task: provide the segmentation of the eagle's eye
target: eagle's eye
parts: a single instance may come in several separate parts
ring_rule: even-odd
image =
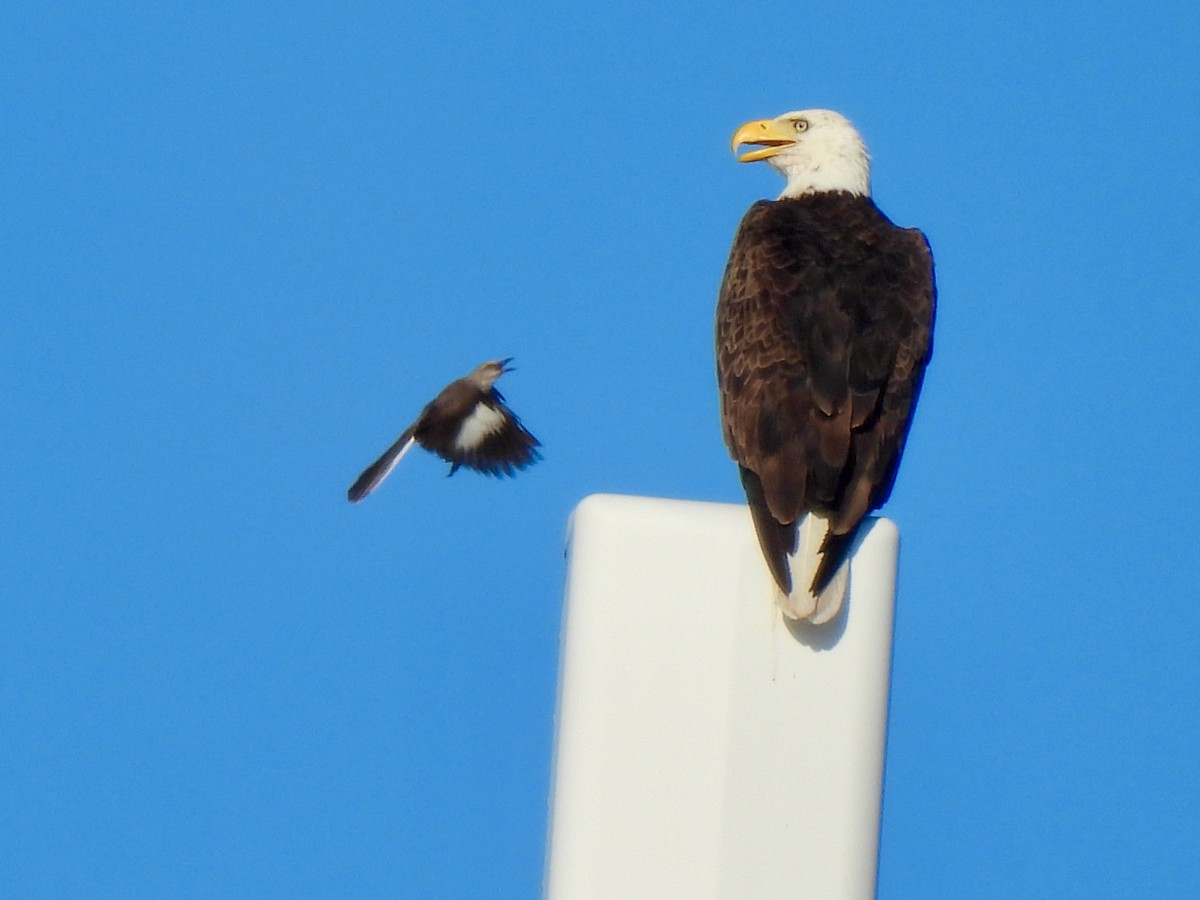
[[[793,127],[797,133],[801,133],[807,130],[809,126],[808,120],[801,118],[793,119]]]

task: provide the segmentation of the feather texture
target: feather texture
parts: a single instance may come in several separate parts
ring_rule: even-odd
[[[784,595],[807,594],[788,601],[788,610],[822,622],[836,614],[842,598],[820,599],[834,581],[865,515],[885,502],[892,488],[931,347],[935,302],[932,256],[922,233],[893,226],[869,197],[840,191],[755,203],[744,218],[735,237],[719,296],[716,330],[717,364],[724,437],[732,457],[738,462],[759,541],[776,582]],[[822,523],[819,537],[797,537],[796,530],[807,513],[817,513]],[[794,588],[788,558],[793,552],[808,559],[794,569],[801,580]]]

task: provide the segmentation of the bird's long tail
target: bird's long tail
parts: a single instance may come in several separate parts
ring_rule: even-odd
[[[358,502],[378,487],[387,477],[415,442],[414,429],[409,427],[383,455],[363,471],[347,492],[348,500],[352,503]]]

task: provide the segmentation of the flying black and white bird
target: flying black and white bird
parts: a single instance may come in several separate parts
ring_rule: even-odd
[[[923,233],[895,226],[870,197],[870,158],[860,135],[842,115],[828,110],[805,110],[744,124],[732,136],[734,153],[744,143],[758,147],[738,158],[740,162],[765,160],[788,180],[778,200],[753,203],[737,230],[721,287],[716,316],[716,354],[724,439],[739,470],[762,551],[781,594],[777,601],[786,616],[821,623],[834,618],[844,601],[847,579],[844,561],[864,517],[885,502],[891,492],[931,349],[936,300],[932,254]]]
[[[502,360],[484,362],[467,375],[446,386],[421,412],[417,418],[381,457],[364,470],[347,492],[350,503],[357,502],[377,488],[415,442],[451,463],[449,476],[462,466],[492,476],[511,476],[540,459],[539,442],[521,423],[493,384],[501,375],[513,370],[510,357]]]

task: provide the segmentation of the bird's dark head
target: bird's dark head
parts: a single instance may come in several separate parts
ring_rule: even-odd
[[[865,145],[855,128],[843,115],[830,110],[813,109],[789,112],[775,118],[751,121],[739,127],[733,135],[731,146],[734,153],[743,143],[760,147],[739,157],[740,162],[766,161],[789,180],[780,199],[827,191],[845,191],[864,196],[869,195],[870,158]]]
[[[480,364],[467,378],[483,390],[489,390],[496,381],[502,375],[515,369],[510,365],[514,357],[508,357],[500,360],[488,361]]]

